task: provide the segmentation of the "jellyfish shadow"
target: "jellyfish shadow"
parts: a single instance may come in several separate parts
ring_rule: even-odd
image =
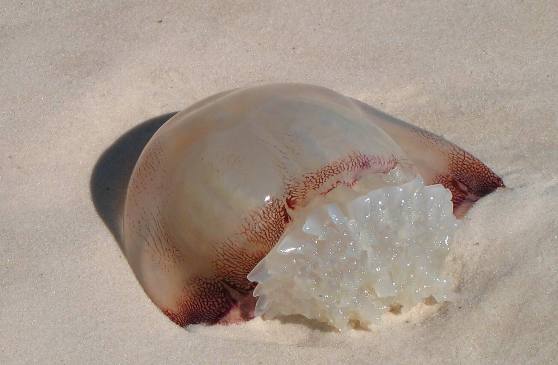
[[[122,219],[127,187],[134,167],[144,147],[157,130],[177,112],[172,112],[147,120],[123,134],[109,147],[104,151],[97,161],[93,169],[90,180],[90,192],[93,203],[97,212],[118,243],[119,247],[123,249]]]

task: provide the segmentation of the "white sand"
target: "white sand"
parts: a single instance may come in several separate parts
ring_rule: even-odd
[[[453,2],[355,2],[276,6],[244,2],[236,6],[217,1],[184,6],[182,1],[160,3],[149,1],[98,2],[2,2],[0,12],[0,363],[284,363],[288,361],[304,363],[551,363],[558,357],[558,125],[558,3],[553,0],[534,2],[505,1]],[[509,188],[491,195],[473,207],[458,234],[455,253],[463,265],[459,296],[438,315],[419,324],[403,324],[373,332],[354,331],[341,335],[310,328],[304,324],[256,320],[239,326],[181,329],[166,319],[145,296],[103,219],[116,233],[114,216],[122,190],[122,178],[155,122],[123,137],[96,165],[103,152],[130,129],[153,117],[184,108],[207,95],[242,85],[295,80],[322,85],[367,102],[387,112],[441,134],[475,154],[502,176]],[[89,189],[93,173],[93,199]]]

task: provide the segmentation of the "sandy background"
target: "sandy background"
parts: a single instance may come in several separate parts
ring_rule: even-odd
[[[270,2],[172,1],[81,1],[2,2],[0,9],[0,363],[286,363],[530,363],[552,363],[558,356],[558,125],[558,1],[371,2],[367,1],[293,2],[280,6]],[[372,332],[354,331],[344,335],[312,329],[303,324],[256,320],[240,326],[182,329],[167,320],[146,297],[121,253],[116,219],[127,174],[145,141],[168,116],[213,93],[244,85],[288,81],[307,82],[329,87],[444,136],[475,154],[502,176],[509,188],[483,199],[469,214],[458,234],[454,254],[464,263],[458,300],[422,324],[405,324]]]

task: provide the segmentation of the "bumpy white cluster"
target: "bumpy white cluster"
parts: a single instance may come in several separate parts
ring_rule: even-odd
[[[447,300],[452,288],[451,280],[443,275],[444,263],[449,251],[450,241],[458,224],[452,212],[451,193],[440,185],[425,186],[419,177],[410,182],[399,186],[391,186],[372,191],[345,204],[335,203],[318,204],[309,208],[305,221],[292,225],[274,248],[254,269],[248,276],[249,281],[259,282],[253,294],[259,296],[256,307],[256,315],[276,316],[298,314],[327,323],[339,329],[345,329],[356,323],[364,327],[379,322],[383,314],[391,310],[406,311],[418,303],[432,297],[439,302]]]

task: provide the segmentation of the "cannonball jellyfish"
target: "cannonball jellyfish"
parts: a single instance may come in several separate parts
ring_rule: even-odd
[[[450,279],[444,276],[443,265],[457,221],[476,200],[504,185],[502,179],[474,156],[442,138],[387,115],[363,103],[322,87],[299,84],[274,84],[233,90],[210,97],[177,114],[160,128],[145,147],[132,173],[127,192],[124,215],[124,252],[137,278],[152,301],[173,321],[181,326],[199,323],[227,323],[250,319],[255,314],[278,315],[299,314],[342,328],[355,321],[366,327],[395,305],[408,307],[427,298],[447,299]]]

